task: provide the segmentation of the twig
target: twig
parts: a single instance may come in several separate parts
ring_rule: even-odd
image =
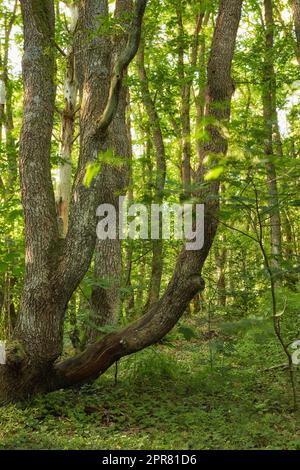
[[[274,370],[282,368],[283,369],[287,369],[289,367],[287,363],[283,363],[283,364],[276,365],[268,368],[262,369],[261,369],[257,372],[265,372]]]

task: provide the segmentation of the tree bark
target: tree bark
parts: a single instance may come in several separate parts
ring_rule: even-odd
[[[69,206],[70,202],[72,183],[72,153],[74,137],[75,118],[78,88],[75,72],[74,41],[67,53],[66,62],[66,69],[64,85],[64,108],[61,112],[61,142],[60,157],[62,161],[59,162],[56,181],[56,190],[55,195],[60,235],[65,238],[68,228]],[[78,19],[78,5],[74,3],[69,6],[71,23],[70,26],[70,33],[74,35]]]
[[[197,60],[199,45],[199,37],[202,27],[204,13],[202,10],[197,16],[190,61],[188,65],[189,69],[187,72],[184,59],[185,53],[185,33],[182,14],[182,1],[176,9],[178,29],[179,34],[178,41],[178,75],[180,80],[181,90],[181,131],[182,161],[182,170],[183,199],[189,199],[191,192],[191,159],[192,155],[191,134],[191,91]],[[203,5],[200,5],[200,9],[203,9]]]
[[[125,270],[123,280],[124,294],[122,298],[122,306],[125,319],[127,314],[132,312],[134,308],[135,304],[135,297],[131,279],[132,275],[133,257],[134,250],[133,247],[133,242],[129,241],[126,249]],[[133,160],[132,146],[131,125],[130,108],[129,110],[127,122],[127,131],[130,148],[129,175],[129,184],[127,194],[128,205],[130,206],[133,202],[134,198],[133,187],[133,170],[132,166]],[[130,102],[130,96],[129,99]]]
[[[215,254],[215,262],[217,267],[218,273],[217,285],[218,299],[219,306],[224,307],[226,306],[227,299],[226,290],[226,276],[225,271],[227,256],[226,242],[226,238],[223,233],[220,237],[219,242],[220,246],[216,247]]]
[[[138,56],[137,64],[139,77],[141,86],[142,98],[149,120],[152,136],[155,153],[156,167],[156,175],[154,201],[157,204],[162,204],[164,196],[164,192],[166,176],[166,158],[165,147],[159,117],[149,89],[149,82],[145,66],[145,46],[144,39],[142,39]],[[146,308],[158,301],[161,287],[161,281],[163,270],[163,241],[161,237],[160,239],[152,241],[152,259],[150,285],[148,297],[146,304]],[[162,228],[162,221],[160,217],[159,225],[160,235]]]
[[[91,0],[80,3],[79,27],[76,40],[79,47],[76,62],[77,74],[82,102],[80,114],[80,155],[71,199],[69,227],[68,233],[63,243],[59,238],[53,189],[50,170],[50,153],[55,94],[54,19],[54,0],[21,0],[24,29],[24,47],[23,70],[25,98],[20,148],[20,167],[22,198],[25,216],[26,272],[19,319],[14,338],[17,346],[8,351],[8,365],[0,367],[0,398],[4,401],[25,396],[38,390],[46,389],[52,365],[62,352],[64,315],[71,296],[89,267],[96,240],[96,211],[101,195],[101,175],[97,175],[88,189],[84,184],[87,166],[98,158],[98,153],[107,149],[107,131],[116,112],[124,73],[138,49],[142,19],[147,1],[137,1],[126,47],[116,59],[111,79],[107,52],[103,47],[102,37],[90,34],[98,25],[97,21],[108,14],[107,1]]]
[[[11,193],[14,189],[14,184],[17,177],[17,160],[15,139],[13,133],[14,128],[12,102],[13,89],[9,74],[9,67],[8,58],[12,28],[15,22],[17,15],[18,2],[16,0],[11,12],[6,12],[4,16],[4,33],[3,50],[0,51],[0,144],[2,152],[5,148],[8,163],[4,178],[0,177],[0,188],[3,193],[3,201],[9,198]],[[1,316],[2,305],[4,308],[4,329],[9,337],[15,324],[15,309],[12,297],[12,289],[16,280],[12,277],[10,271],[3,274],[3,282],[1,282],[1,296],[3,296],[3,302],[1,302],[0,315]],[[5,130],[5,140],[3,143],[2,134],[4,128]],[[6,244],[9,248],[9,243]]]
[[[91,300],[92,306],[92,315],[91,322],[93,326],[90,330],[89,341],[93,343],[99,333],[97,329],[107,325],[114,325],[118,322],[121,305],[120,293],[122,270],[122,251],[120,238],[113,240],[97,240],[95,252],[95,279],[97,283],[93,289]],[[102,173],[101,192],[101,203],[111,203],[115,208],[118,217],[119,209],[119,196],[125,196],[129,182],[129,161],[131,157],[131,140],[129,139],[126,115],[128,103],[128,86],[123,82],[121,86],[117,109],[108,132],[108,146],[112,148],[113,155],[118,161],[121,157],[123,161],[121,167],[118,162],[105,165]],[[129,26],[128,21],[128,13],[132,12],[133,5],[131,0],[117,0],[115,7],[115,17],[123,24],[123,28],[127,31]],[[128,37],[128,32],[116,37],[110,48],[112,56],[110,60],[113,64],[124,48]]]
[[[198,87],[199,89],[198,94],[195,94],[196,120],[196,149],[198,158],[200,161],[202,157],[202,133],[204,129],[204,125],[203,121],[205,109],[205,105],[206,83],[207,79],[206,66],[206,39],[203,34],[200,45],[198,69],[199,71]],[[210,11],[207,11],[204,18],[203,23],[203,27],[207,27],[211,13]]]
[[[297,46],[297,59],[300,66],[300,1],[298,0],[291,0],[291,3],[293,15],[294,25],[296,38]]]
[[[278,145],[278,138],[274,140],[274,136],[278,135],[278,124],[276,104],[276,82],[273,59],[274,49],[274,30],[273,9],[272,0],[264,0],[265,26],[265,59],[263,68],[264,72],[263,95],[263,108],[265,131],[265,154],[268,161],[266,165],[268,190],[269,194],[270,218],[271,242],[271,251],[273,258],[272,264],[275,269],[279,268],[280,259],[282,255],[282,246],[281,223],[277,179],[277,173],[274,158],[276,151],[282,154],[281,145]]]
[[[15,1],[12,11],[5,18],[4,42],[3,47],[3,57],[0,56],[0,84],[2,99],[0,97],[0,143],[2,140],[2,127],[5,126],[5,145],[8,163],[8,169],[7,190],[11,189],[17,177],[17,168],[16,145],[13,133],[14,127],[12,105],[12,87],[10,82],[8,58],[12,28],[16,19],[17,14],[18,2]]]
[[[20,145],[20,173],[22,198],[25,220],[25,239],[26,249],[25,284],[21,302],[20,315],[15,336],[21,339],[32,362],[45,363],[55,360],[61,352],[61,342],[63,330],[62,317],[58,312],[61,306],[53,294],[53,285],[51,281],[53,274],[53,267],[57,261],[59,250],[54,196],[50,168],[50,154],[55,94],[54,76],[55,70],[55,54],[52,46],[54,39],[54,10],[52,1],[22,0],[21,4],[24,28],[23,80],[24,84],[24,109]]]

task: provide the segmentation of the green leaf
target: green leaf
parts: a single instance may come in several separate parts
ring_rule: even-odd
[[[180,325],[182,326],[179,326],[178,331],[181,333],[185,340],[190,341],[194,338],[197,338],[197,335],[194,330],[190,327],[184,325]]]
[[[222,166],[218,167],[216,167],[208,172],[205,176],[205,181],[209,181],[218,179],[224,171],[224,167]]]
[[[101,166],[99,162],[96,162],[88,164],[88,167],[87,167],[84,179],[84,186],[88,188],[91,184],[95,176],[100,173]]]

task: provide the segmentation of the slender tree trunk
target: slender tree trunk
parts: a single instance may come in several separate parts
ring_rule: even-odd
[[[4,120],[4,113],[6,100],[6,96],[4,82],[2,78],[0,78],[0,143],[2,146],[2,136]],[[0,67],[2,61],[0,56]]]
[[[135,298],[132,284],[131,275],[132,277],[133,258],[134,250],[132,241],[129,241],[126,251],[125,275],[123,284],[125,288],[125,292],[124,297],[123,306],[125,310],[125,319],[128,312],[133,311],[135,304]],[[134,198],[133,189],[133,171],[132,167],[133,159],[132,150],[130,153],[129,176],[129,185],[127,195],[128,205],[130,206],[133,202]],[[130,112],[127,121],[127,126],[128,140],[130,145],[130,149],[132,149],[131,124]]]
[[[74,294],[71,299],[69,303],[68,310],[68,314],[70,326],[70,330],[69,335],[72,345],[75,350],[75,351],[79,351],[81,346],[80,336],[80,332],[77,320],[77,301],[76,303],[77,298],[76,294]]]
[[[220,246],[216,248],[215,255],[215,260],[218,271],[217,289],[218,291],[218,302],[221,307],[225,307],[227,299],[226,292],[226,278],[225,271],[227,255],[226,242],[226,238],[224,234],[222,234],[219,241]]]
[[[3,57],[0,57],[0,117],[0,136],[1,134],[0,143],[2,139],[2,126],[5,126],[5,146],[8,163],[8,172],[7,189],[12,188],[17,176],[17,169],[16,146],[15,139],[13,133],[14,128],[12,104],[12,88],[9,76],[9,69],[8,58],[12,28],[15,22],[17,13],[18,2],[15,1],[12,11],[5,20],[4,40],[3,49]]]
[[[70,202],[72,182],[72,153],[74,137],[75,117],[78,90],[78,86],[75,74],[74,42],[67,53],[66,62],[66,69],[64,85],[64,108],[61,112],[61,144],[60,155],[61,161],[59,162],[56,181],[56,191],[55,195],[60,235],[65,238],[68,228],[69,206]],[[70,33],[73,35],[75,31],[78,19],[78,7],[76,3],[69,5],[71,23],[70,26]]]
[[[2,135],[4,120],[4,114],[6,98],[4,82],[2,76],[0,79],[0,147],[2,152]],[[4,295],[5,297],[4,290],[4,281],[1,281],[0,290],[0,319],[2,316],[2,310],[4,303]],[[1,195],[6,193],[5,192],[5,187],[4,182],[1,176],[0,177],[0,185]],[[3,65],[1,53],[1,49],[0,51],[0,69],[2,69]]]
[[[206,40],[204,35],[200,42],[199,63],[198,62],[199,74],[198,87],[199,89],[198,94],[195,94],[196,120],[196,148],[198,159],[203,158],[202,151],[202,140],[203,142],[202,133],[205,127],[203,121],[205,110],[205,103],[206,87],[207,77],[205,60],[206,48]],[[205,16],[203,22],[203,27],[206,27],[209,21],[210,15],[210,11],[208,11]]]
[[[141,83],[142,99],[144,105],[147,113],[151,129],[152,136],[155,154],[156,166],[156,176],[154,200],[156,204],[162,204],[164,196],[164,192],[166,176],[166,158],[164,142],[158,114],[149,89],[149,83],[145,66],[145,45],[143,39],[141,43],[137,61],[139,78]],[[163,239],[152,240],[152,257],[151,274],[149,294],[146,304],[146,309],[158,300],[160,293],[162,273],[163,273]],[[162,228],[162,221],[160,216],[159,227],[161,238],[161,234]]]
[[[12,28],[16,20],[18,3],[19,2],[15,1],[12,11],[5,14],[4,21],[4,30],[3,53],[0,50],[0,140],[1,150],[6,153],[7,163],[7,174],[5,178],[6,185],[0,176],[0,186],[3,191],[4,199],[8,198],[13,190],[17,175],[17,166],[16,143],[13,133],[14,129],[12,102],[12,85],[9,74],[9,68],[8,57]],[[15,325],[16,315],[13,299],[13,288],[15,280],[9,271],[4,274],[4,281],[2,284],[4,303],[4,327],[9,338]],[[2,132],[5,128],[5,140],[3,143]],[[9,239],[6,239],[7,246],[9,250]]]
[[[291,262],[293,258],[294,254],[293,249],[294,245],[293,240],[293,232],[291,223],[291,219],[289,215],[288,209],[283,210],[283,219],[285,228],[286,242],[284,245],[285,249],[285,258],[289,261]]]
[[[297,47],[297,59],[300,66],[300,1],[298,0],[290,0],[291,2],[294,24],[296,37]]]
[[[185,53],[185,33],[182,15],[182,4],[181,1],[179,5],[176,9],[179,36],[178,41],[179,45],[178,50],[178,74],[181,84],[181,127],[182,137],[181,141],[182,151],[182,173],[183,199],[188,199],[191,194],[191,158],[192,154],[191,135],[191,88],[193,83],[193,79],[197,62],[199,43],[199,35],[201,31],[204,15],[202,11],[197,15],[191,55],[188,72],[186,72],[186,67],[184,59]]]
[[[274,47],[274,28],[272,0],[264,0],[265,24],[265,53],[264,72],[263,95],[263,106],[265,130],[265,154],[268,161],[266,165],[268,190],[269,194],[270,216],[271,244],[271,250],[273,258],[273,267],[278,269],[282,251],[281,219],[280,214],[276,166],[274,161],[275,151],[281,148],[278,144],[278,139],[274,139],[274,135],[278,134],[278,125],[276,105],[276,81],[273,61]]]

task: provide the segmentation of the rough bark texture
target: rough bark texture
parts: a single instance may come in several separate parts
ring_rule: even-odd
[[[26,265],[25,284],[21,303],[20,318],[17,326],[16,337],[21,339],[32,361],[45,363],[55,360],[61,352],[62,324],[62,316],[58,314],[60,306],[53,294],[53,286],[51,280],[53,273],[53,267],[58,257],[58,233],[56,219],[54,196],[50,171],[50,153],[55,94],[54,78],[55,64],[54,50],[52,46],[54,35],[54,10],[52,1],[23,0],[21,3],[24,26],[24,53],[23,60],[24,106],[23,121],[20,142],[20,171],[22,198],[25,220]]]
[[[59,162],[56,181],[56,190],[55,195],[60,235],[63,237],[67,234],[68,226],[69,206],[71,194],[72,180],[72,153],[74,137],[75,117],[78,90],[78,86],[75,74],[75,65],[74,46],[73,43],[67,53],[66,62],[66,69],[64,87],[64,108],[61,112],[61,142],[60,157],[62,161]],[[71,18],[70,33],[74,35],[78,19],[78,8],[77,4],[70,4],[70,10]]]
[[[3,47],[3,56],[1,56],[1,50],[0,55],[0,105],[0,143],[2,139],[2,126],[5,126],[5,145],[8,162],[8,179],[6,189],[7,192],[12,188],[17,176],[16,142],[13,133],[14,127],[12,105],[12,88],[10,83],[8,58],[12,28],[16,19],[18,3],[16,0],[12,11],[5,20],[5,25]]]
[[[54,53],[51,47],[54,35],[54,10],[52,1],[22,0],[21,4],[24,27],[24,51],[23,62],[24,104],[23,119],[20,142],[20,174],[22,198],[25,220],[25,235],[26,255],[25,278],[18,323],[14,332],[15,341],[7,350],[8,365],[0,367],[0,397],[3,401],[25,395],[36,388],[42,381],[50,364],[60,355],[62,346],[63,318],[59,311],[61,304],[53,293],[53,268],[58,258],[58,233],[56,219],[54,195],[50,171],[50,151],[54,109],[55,91],[54,81],[55,61]]]
[[[201,11],[197,16],[196,21],[196,25],[189,67],[187,72],[184,58],[185,56],[185,34],[182,16],[182,5],[181,1],[179,5],[176,9],[178,29],[179,36],[178,41],[179,45],[178,50],[178,75],[180,80],[181,94],[181,131],[182,163],[181,172],[182,170],[183,199],[188,199],[191,194],[191,158],[192,154],[191,137],[191,119],[190,112],[191,90],[197,59],[199,43],[199,36],[202,26],[204,15]],[[199,6],[203,9],[203,5]]]

